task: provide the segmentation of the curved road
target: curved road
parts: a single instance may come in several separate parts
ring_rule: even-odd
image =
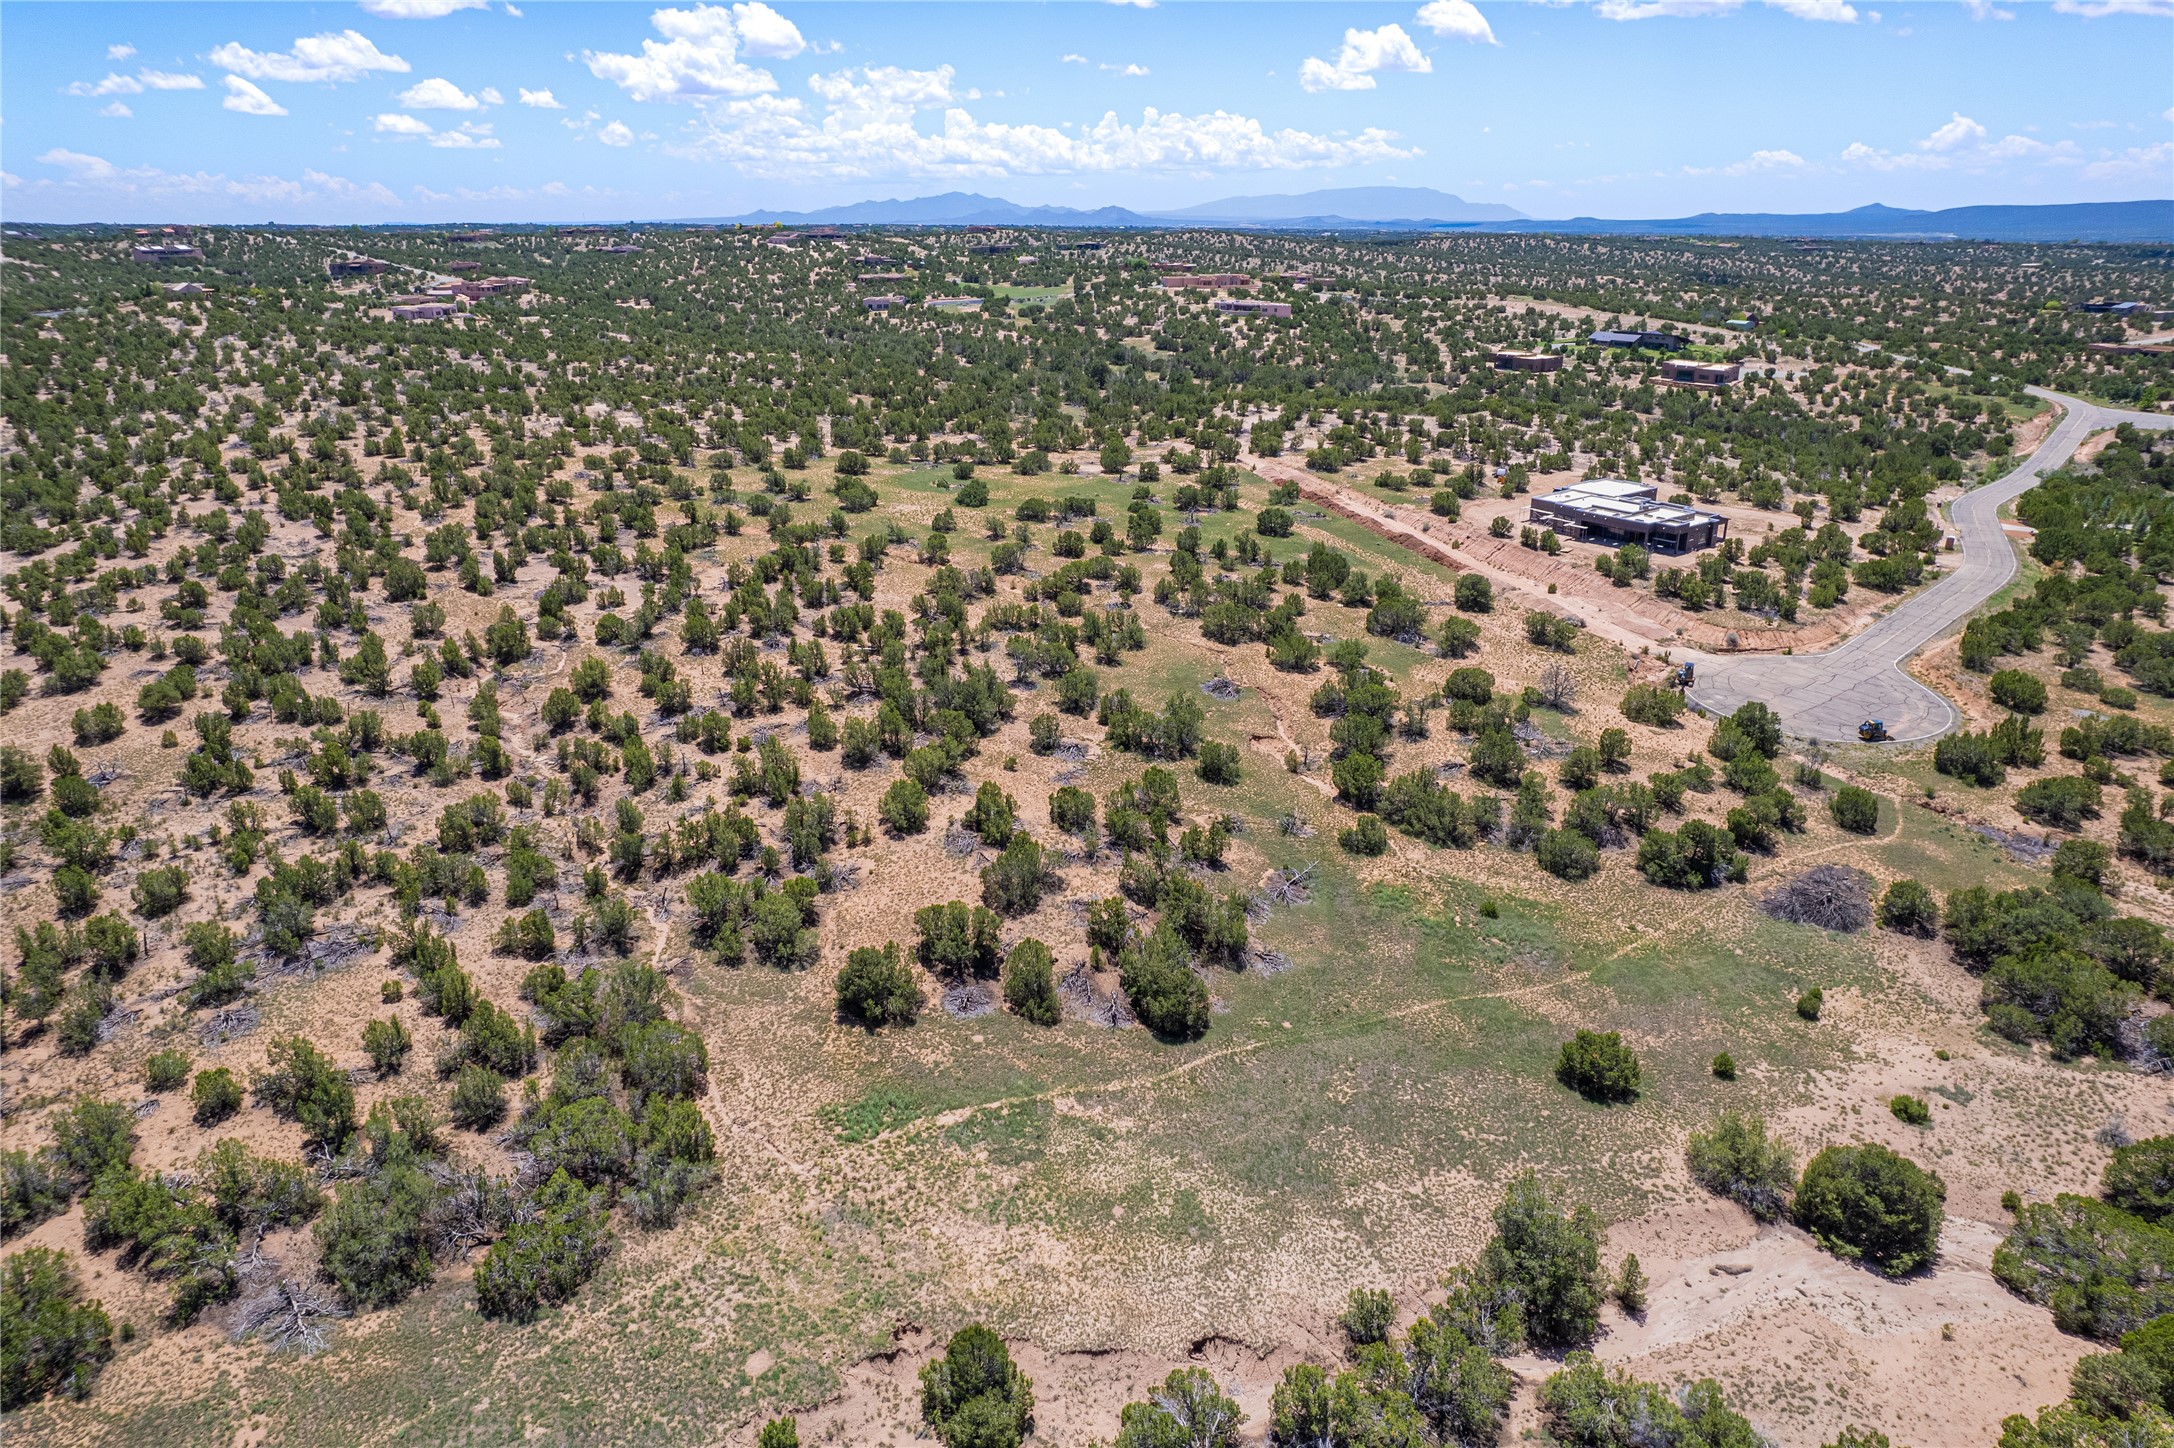
[[[2018,568],[2013,547],[2001,528],[2000,507],[2067,463],[2085,436],[2127,422],[2149,429],[2174,428],[2174,417],[2104,407],[2033,387],[2028,391],[2067,410],[2065,415],[2026,462],[2001,479],[1962,495],[1949,510],[1961,544],[1961,565],[1842,645],[1821,653],[1784,656],[1691,654],[1699,675],[1690,700],[1711,713],[1727,713],[1754,699],[1775,708],[1787,733],[1816,740],[1855,741],[1861,721],[1880,718],[1898,743],[1941,736],[1961,722],[1956,708],[1941,695],[1905,674],[1902,665],[1917,653],[1958,626],[2011,580]]]

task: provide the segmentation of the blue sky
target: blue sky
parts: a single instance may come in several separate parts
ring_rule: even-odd
[[[13,220],[385,221],[672,218],[968,189],[1030,203],[1170,208],[1237,194],[1379,184],[1426,185],[1541,216],[1670,216],[1704,210],[1830,211],[1877,201],[1902,206],[2130,199],[2174,195],[2174,0],[1989,0],[1902,4],[1862,0],[1436,0],[1370,3],[587,4],[483,0],[363,0],[357,4],[72,4],[0,3],[0,210]]]

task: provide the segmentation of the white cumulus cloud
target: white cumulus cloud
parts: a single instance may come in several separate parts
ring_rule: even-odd
[[[232,41],[209,52],[209,61],[221,69],[256,80],[292,83],[351,82],[373,72],[408,73],[412,67],[400,56],[386,54],[361,33],[351,29],[298,38],[289,52],[257,52]]]
[[[1067,53],[1060,58],[1060,63],[1087,66],[1090,62],[1086,56],[1076,53]]]
[[[1907,151],[1891,152],[1857,141],[1841,152],[1840,161],[1845,166],[1889,172],[1960,169],[1979,173],[2009,162],[2026,161],[2063,165],[2080,164],[2083,155],[2070,140],[2049,144],[2025,135],[2011,134],[1994,139],[1983,124],[1958,112]]]
[[[401,105],[410,109],[424,110],[433,109],[471,111],[480,109],[482,102],[475,96],[464,92],[455,84],[445,78],[433,77],[421,81],[402,92],[398,98]]]
[[[161,91],[201,90],[205,88],[204,80],[195,74],[168,72],[145,68],[139,71],[139,78],[148,89]]]
[[[478,93],[479,97],[484,104],[493,106],[503,104],[504,98],[502,93],[495,87],[485,85]]]
[[[603,127],[597,133],[597,139],[606,146],[623,147],[630,145],[635,138],[631,129],[622,122],[614,120]]]
[[[137,52],[136,48],[131,44],[123,42],[109,45],[106,52],[108,60],[124,61],[133,57]]]
[[[491,126],[469,123],[458,129],[437,132],[430,137],[428,142],[432,147],[444,149],[500,149],[502,144],[496,137],[490,134]]]
[[[97,114],[103,117],[112,118],[130,118],[134,114],[131,108],[124,102],[115,100],[100,108]]]
[[[1346,29],[1342,48],[1333,64],[1311,56],[1301,66],[1300,85],[1310,92],[1375,89],[1375,72],[1430,73],[1433,64],[1400,25],[1390,23],[1373,30]]]
[[[360,0],[361,7],[365,12],[382,19],[405,20],[437,19],[461,10],[486,8],[487,0]]]
[[[1630,21],[1660,18],[1693,18],[1727,14],[1741,9],[1746,0],[1601,0],[1596,9],[1603,18],[1619,21]],[[1853,23],[1859,13],[1845,0],[1760,0],[1764,4],[1801,20],[1835,23]]]
[[[698,5],[691,9],[664,8],[653,12],[649,20],[662,39],[643,40],[641,53],[585,52],[583,58],[592,73],[621,87],[636,101],[678,100],[704,102],[720,98],[740,98],[776,91],[776,81],[769,71],[742,63],[740,54],[785,58],[807,48],[796,27],[765,5],[752,2],[729,7]]]
[[[1987,134],[1985,126],[1957,112],[1951,114],[1951,120],[1938,128],[1918,144],[1921,151],[1948,152],[1958,148],[1983,142]]]
[[[1418,10],[1415,22],[1439,36],[1459,38],[1474,42],[1497,43],[1490,25],[1470,0],[1430,0]]]
[[[121,168],[97,156],[56,149],[37,159],[67,173],[59,178],[7,178],[16,214],[48,213],[54,218],[80,215],[103,204],[130,211],[156,205],[187,203],[193,215],[221,211],[233,219],[261,219],[272,207],[290,216],[330,220],[369,220],[402,203],[381,183],[361,183],[307,168],[298,179],[267,175],[235,177],[208,171],[170,173],[155,167]]]
[[[520,103],[525,106],[542,109],[564,109],[562,103],[558,101],[550,89],[533,90],[525,88],[519,88],[518,93]]]
[[[764,58],[789,59],[799,55],[808,45],[795,25],[760,0],[750,3],[736,3],[731,8],[738,27],[743,48],[747,54]]]
[[[415,117],[400,113],[381,113],[375,117],[374,129],[380,133],[404,136],[426,136],[432,134],[433,128],[427,123]]]
[[[858,123],[875,117],[891,120],[909,119],[915,111],[947,105],[957,99],[952,84],[956,74],[954,68],[946,64],[933,71],[918,71],[895,67],[866,67],[810,76],[808,87],[827,103],[831,114]]]
[[[40,163],[67,170],[75,179],[89,181],[107,180],[118,174],[118,169],[102,157],[54,147],[37,158]]]
[[[2174,142],[2161,142],[2151,146],[2133,147],[2118,155],[2111,155],[2085,165],[2079,174],[2087,181],[2121,181],[2132,180],[2163,184],[2170,171],[2174,169]]]
[[[134,77],[109,72],[102,80],[96,82],[84,81],[73,82],[64,89],[65,94],[78,97],[95,97],[119,94],[140,94],[146,87]]]
[[[2136,16],[2148,18],[2174,18],[2174,0],[2056,0],[2052,8],[2058,13],[2076,15],[2090,20],[2113,16]]]
[[[244,114],[265,117],[284,117],[290,113],[256,84],[237,75],[229,75],[224,79],[228,94],[222,102],[222,108]]]
[[[1327,136],[1290,129],[1271,131],[1254,118],[1221,111],[1191,116],[1146,108],[1136,124],[1108,111],[1099,121],[1078,127],[982,122],[960,104],[933,99],[951,86],[948,67],[932,72],[900,72],[879,82],[858,71],[824,79],[837,100],[818,118],[798,99],[763,95],[712,105],[696,142],[666,148],[675,155],[724,162],[751,176],[777,179],[813,175],[836,179],[989,177],[1155,171],[1182,173],[1339,168],[1410,159],[1420,152],[1397,145],[1395,133],[1376,128]],[[909,100],[917,93],[931,98],[918,109],[942,112],[935,129],[923,130]]]

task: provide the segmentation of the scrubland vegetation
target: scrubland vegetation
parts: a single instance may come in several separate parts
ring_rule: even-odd
[[[1672,244],[1528,239],[1034,238],[1039,257],[978,255],[943,234],[812,240],[664,229],[608,254],[610,234],[219,232],[200,267],[149,274],[110,233],[11,238],[0,490],[7,1115],[0,1167],[5,1405],[24,1441],[382,1441],[396,1422],[427,1439],[801,1442],[795,1422],[908,1322],[938,1323],[910,1421],[952,1448],[1052,1440],[1054,1421],[1127,1444],[1494,1444],[1522,1421],[1565,1445],[1881,1442],[1864,1412],[1752,1373],[1625,1370],[1611,1354],[1664,1289],[1610,1229],[1709,1194],[1902,1292],[1944,1270],[1943,1226],[2023,1187],[1990,1270],[2025,1309],[2092,1343],[2067,1402],[2007,1427],[2012,1448],[2169,1435],[2167,1145],[2086,1118],[2174,1060],[2164,874],[2174,869],[2174,634],[2165,629],[2168,446],[2131,431],[2021,500],[2034,573],[1951,646],[1972,726],[1913,753],[1805,748],[1763,704],[1706,720],[1669,685],[1668,661],[1308,505],[1272,458],[1458,519],[1558,474],[1640,476],[1771,521],[1748,542],[1680,564],[1603,552],[1611,584],[1695,615],[1778,625],[1919,584],[1938,561],[1940,496],[2007,464],[2040,382],[2151,404],[2162,359],[2102,360],[2062,300],[2153,264],[2127,249]],[[1079,1410],[1020,1365],[1037,1352],[1323,1341],[1325,1302],[1348,1342],[1281,1369],[1264,1407],[1189,1359],[1136,1399]],[[1679,325],[1750,372],[1728,395],[1656,387],[1651,358],[1584,347],[1593,325]],[[382,308],[468,250],[534,283],[442,323],[396,324]],[[1153,284],[1160,257],[1263,275],[1294,318],[1231,317]],[[980,310],[863,312],[854,272],[880,263]],[[1571,365],[1540,378],[1492,370],[1488,349],[1565,341]],[[1873,1078],[1968,1055],[1984,1090]],[[329,282],[325,263],[356,250],[418,272]]]

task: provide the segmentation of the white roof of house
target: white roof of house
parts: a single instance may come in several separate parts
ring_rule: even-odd
[[[1656,485],[1617,479],[1589,479],[1567,485],[1544,496],[1544,501],[1561,504],[1596,518],[1661,526],[1694,526],[1718,515],[1658,500]]]
[[[1654,485],[1619,479],[1595,478],[1569,484],[1549,495],[1567,502],[1582,502],[1604,498],[1621,499],[1652,497],[1657,491]]]

